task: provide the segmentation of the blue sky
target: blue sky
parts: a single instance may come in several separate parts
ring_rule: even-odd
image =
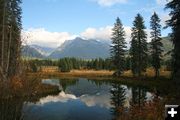
[[[132,27],[132,23],[137,13],[140,13],[144,18],[147,29],[147,34],[149,31],[149,21],[152,14],[155,10],[159,15],[162,20],[162,24],[164,27],[164,21],[169,18],[167,9],[165,12],[164,7],[166,0],[23,0],[22,8],[23,10],[22,18],[23,24],[23,28],[27,36],[28,32],[29,44],[41,44],[46,46],[48,43],[51,47],[55,47],[63,43],[67,39],[71,39],[76,36],[81,36],[88,39],[90,38],[101,39],[109,39],[111,34],[111,29],[114,23],[116,18],[119,17],[124,25],[128,41],[130,38],[130,28]],[[162,35],[165,36],[169,33],[170,30],[162,30]]]

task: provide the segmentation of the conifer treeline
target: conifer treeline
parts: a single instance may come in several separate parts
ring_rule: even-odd
[[[70,72],[70,70],[75,69],[79,70],[82,69],[86,69],[103,70],[114,70],[115,68],[112,63],[111,60],[112,59],[104,59],[100,58],[96,59],[87,60],[76,58],[70,58],[66,57],[68,58],[64,58],[57,60],[41,60],[37,59],[25,61],[23,61],[27,63],[25,64],[28,64],[28,68],[30,71],[37,72],[43,66],[58,66],[60,71],[63,72]],[[128,58],[126,58],[126,61],[124,65],[126,71],[130,69],[130,59]]]
[[[0,79],[4,79],[3,80],[7,79],[12,76],[13,76],[18,72],[19,60],[20,56],[21,38],[21,10],[20,3],[21,5],[21,0],[0,0]]]
[[[178,80],[179,82],[180,78],[180,1],[178,0],[170,0],[170,2],[166,5],[167,6],[165,7],[170,9],[170,13],[168,14],[172,17],[171,18],[168,22],[167,20],[167,26],[171,27],[172,28],[172,32],[171,35],[174,47],[173,52],[172,62],[173,72],[172,76],[174,80]]]
[[[150,56],[152,60],[151,65],[153,66],[156,73],[156,77],[160,76],[159,75],[160,64],[162,51],[161,35],[161,31],[160,20],[157,14],[155,12],[152,17],[150,22],[152,31],[151,34],[151,45],[149,50],[148,51],[147,34],[145,30],[147,28],[145,27],[143,17],[139,14],[138,13],[133,22],[133,24],[131,36],[131,43],[129,55],[130,57],[130,62],[131,70],[134,76],[141,76],[143,72],[146,72],[146,69],[148,65],[148,61],[149,56]],[[125,50],[126,46],[125,39],[125,34],[123,26],[119,18],[117,18],[116,22],[114,25],[112,36],[111,56],[114,66],[116,66],[116,76],[120,76],[123,72],[125,69],[124,70],[125,56]],[[151,55],[148,55],[149,51],[151,51]]]
[[[24,60],[24,64],[28,65],[26,66],[27,68],[25,69],[32,71],[32,72],[36,72],[41,69],[42,66],[58,66],[59,70],[62,72],[71,72],[69,71],[74,69],[81,70],[79,69],[95,70],[115,70],[115,67],[112,62],[111,59],[107,58],[107,59],[98,58],[96,59],[91,59],[87,60],[78,58],[73,58],[65,57],[67,58],[62,58],[58,60],[45,59],[39,60],[41,59]],[[130,68],[130,58],[126,56],[124,66],[125,70],[129,70]]]
[[[97,59],[87,60],[75,58],[61,58],[63,59],[55,60],[40,60],[36,59],[32,60],[28,60],[26,64],[30,65],[29,66],[29,69],[34,72],[35,72],[42,66],[58,66],[60,71],[63,72],[70,72],[70,70],[75,69],[88,69],[101,70],[105,69],[103,70],[112,70],[113,68],[112,64],[110,59],[100,59],[102,58]]]
[[[137,14],[133,23],[131,38],[131,46],[130,50],[131,64],[131,69],[133,74],[136,75],[141,76],[141,73],[146,71],[147,64],[149,60],[146,59],[149,58],[148,52],[149,54],[150,52],[151,65],[153,66],[155,73],[155,77],[159,77],[159,70],[161,66],[162,48],[163,46],[161,40],[161,29],[160,20],[157,14],[155,13],[154,13],[151,18],[150,24],[151,32],[151,45],[149,50],[148,51],[147,44],[147,35],[145,31],[145,27],[144,23],[143,18],[140,14]],[[170,0],[166,5],[166,9],[170,9],[170,11],[169,15],[171,16],[170,20],[166,21],[167,25],[167,27],[171,27],[173,32],[169,35],[172,39],[174,47],[172,53],[172,64],[170,65],[172,68],[172,76],[173,80],[179,80],[180,78],[180,40],[177,39],[180,39],[180,4],[179,0]],[[119,63],[123,63],[124,59],[124,48],[126,47],[122,47],[125,45],[124,41],[124,37],[125,35],[117,31],[123,31],[123,28],[121,23],[117,28],[118,21],[120,21],[121,20],[117,20],[115,24],[113,29],[112,42],[113,45],[111,55],[112,53],[112,58],[113,62],[116,67],[117,72],[119,71],[123,72],[123,66],[121,65],[116,64]],[[115,58],[117,57],[119,53],[119,59]],[[118,33],[115,37],[114,35],[116,35],[113,33]],[[168,65],[169,67],[169,63],[168,61]],[[116,47],[119,46],[121,47]]]

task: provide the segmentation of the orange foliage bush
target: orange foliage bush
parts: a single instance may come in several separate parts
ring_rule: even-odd
[[[131,106],[128,111],[121,110],[123,109],[121,108],[119,109],[119,113],[121,113],[117,118],[117,120],[163,120],[164,118],[164,105],[162,101],[158,99],[154,99],[153,101],[147,102],[143,105],[140,105],[136,104]]]

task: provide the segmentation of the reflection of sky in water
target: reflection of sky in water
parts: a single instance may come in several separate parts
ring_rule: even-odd
[[[109,120],[111,119],[111,115],[109,110],[110,106],[109,96],[105,95],[100,95],[100,94],[92,96],[84,95],[78,98],[74,95],[70,94],[66,94],[62,91],[56,96],[48,96],[44,98],[42,98],[35,104],[33,104],[31,103],[26,106],[24,111],[28,110],[28,114],[26,115],[25,113],[25,119],[28,120],[38,120]]]
[[[25,115],[25,120],[31,120],[33,117],[33,120],[111,120],[112,116],[110,110],[112,106],[111,103],[111,96],[110,91],[112,88],[111,84],[106,84],[102,82],[102,84],[100,85],[95,84],[95,82],[80,79],[77,84],[71,85],[66,87],[65,91],[61,91],[59,94],[54,96],[50,95],[46,97],[42,98],[36,103],[29,103],[24,107]],[[129,107],[131,99],[132,99],[132,89],[124,85],[120,85],[125,89],[125,102],[124,106]],[[58,80],[52,80],[49,79],[41,81],[45,84],[48,84],[57,86],[62,87],[60,81]],[[146,98],[149,100],[151,100],[152,95],[148,92],[146,94]]]
[[[89,107],[96,106],[104,107],[105,108],[109,108],[111,107],[110,102],[110,94],[103,94],[99,93],[95,95],[90,95],[86,94],[79,97],[76,97],[75,95],[63,93],[65,92],[63,91],[58,94],[60,95],[54,96],[48,96],[44,98],[42,98],[39,100],[40,101],[36,103],[36,105],[40,105],[42,106],[46,104],[46,103],[53,102],[63,102],[61,103],[69,102],[71,100],[79,100]]]
[[[58,86],[61,91],[62,88],[58,79],[43,79],[42,82],[43,84],[47,84],[55,86]]]

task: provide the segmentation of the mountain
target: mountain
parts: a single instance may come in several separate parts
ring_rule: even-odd
[[[50,58],[54,58],[54,59],[66,57],[74,57],[86,59],[101,58],[106,58],[110,56],[109,52],[110,48],[110,44],[108,42],[95,40],[93,39],[89,40],[85,40],[81,38],[78,37],[73,40],[69,40],[64,42],[64,43],[48,56]]]
[[[44,56],[38,51],[34,48],[30,46],[26,45],[24,46],[22,46],[21,53],[22,56],[28,58],[44,58]]]
[[[44,56],[48,56],[53,52],[55,48],[45,47],[37,45],[33,44],[35,45],[30,45],[30,47],[36,49],[36,51],[38,51],[40,53]]]
[[[171,52],[173,48],[173,44],[170,38],[171,37],[164,37],[162,38],[163,48],[163,55],[164,55],[163,59],[168,60],[166,59],[171,59],[171,55],[170,52],[171,54],[170,50]]]
[[[36,58],[44,58],[57,59],[65,57],[74,57],[86,59],[100,58],[106,58],[110,56],[110,41],[100,41],[93,39],[89,40],[85,40],[79,37],[72,40],[68,40],[64,42],[61,46],[55,49],[46,47],[44,47],[37,45],[29,45],[23,46],[22,51],[22,55],[23,57]],[[163,55],[164,55],[163,59],[166,60],[171,58],[171,55],[166,53],[172,50],[173,47],[172,42],[171,42],[169,37],[164,37],[162,38],[163,48]],[[127,50],[127,56],[129,52]],[[150,47],[150,44],[147,45]]]
[[[164,45],[163,49],[164,53],[166,53],[172,50],[173,46],[173,44],[171,40],[170,41],[170,37],[163,37],[162,39],[163,47]]]
[[[166,60],[167,60],[171,58],[171,53],[170,55],[171,52],[169,51],[172,51],[173,47],[172,40],[171,42],[170,37],[162,37],[161,43],[162,41],[163,46],[162,50],[163,50],[162,54],[163,58],[161,59]],[[148,44],[148,49],[150,49],[151,43],[150,41]],[[150,56],[150,52],[149,50],[149,54]]]

